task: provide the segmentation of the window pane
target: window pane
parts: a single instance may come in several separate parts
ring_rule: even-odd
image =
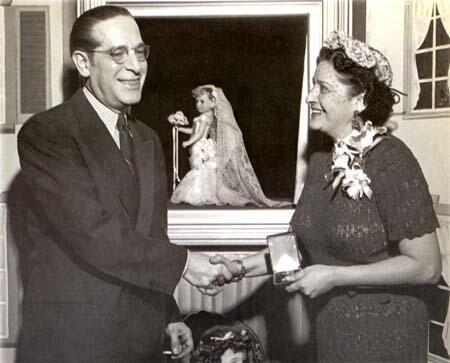
[[[427,53],[416,54],[416,60],[419,78],[420,79],[424,79],[433,77],[432,76],[432,52],[425,52]]]
[[[430,22],[426,37],[421,45],[418,49],[420,49],[431,48],[433,45],[433,21],[430,21]]]
[[[448,308],[449,300],[449,292],[440,288],[436,287],[431,287],[428,291],[429,295],[428,293],[427,300],[434,303],[429,304],[429,318],[439,322],[444,323],[446,316]]]
[[[447,76],[449,71],[450,57],[450,48],[446,49],[436,50],[436,69],[435,76],[438,77],[443,77]]]
[[[426,82],[428,83],[421,83],[420,86],[420,93],[418,102],[415,108],[415,110],[426,109],[431,109],[432,107],[432,86],[431,82]]]
[[[436,19],[436,46],[445,45],[450,44],[450,38],[445,29],[440,18]]]
[[[447,80],[443,80],[445,81],[438,81],[436,82],[435,91],[435,108],[443,108],[450,107],[450,102],[449,89]]]
[[[429,351],[432,353],[448,359],[449,357],[443,343],[442,334],[442,328],[443,327],[432,324],[430,324],[429,335]]]

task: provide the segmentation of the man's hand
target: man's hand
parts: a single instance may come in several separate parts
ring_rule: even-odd
[[[215,264],[213,265],[222,264],[231,274],[232,278],[230,279],[226,279],[225,281],[219,281],[219,286],[223,285],[224,282],[226,282],[235,281],[231,279],[235,277],[240,276],[243,274],[242,268],[243,270],[243,266],[236,262],[236,260],[231,260],[220,254],[217,254],[209,258],[210,263]]]
[[[185,356],[193,350],[194,345],[191,331],[187,325],[183,322],[175,322],[168,324],[166,330],[166,334],[170,337],[171,345],[172,359],[179,359]]]
[[[215,295],[222,290],[217,286],[223,285],[227,281],[231,280],[233,274],[227,269],[225,265],[221,263],[215,264],[211,264],[209,260],[209,256],[205,254],[197,252],[189,252],[189,254],[186,271],[183,277],[191,284],[199,288],[200,291],[209,295]]]

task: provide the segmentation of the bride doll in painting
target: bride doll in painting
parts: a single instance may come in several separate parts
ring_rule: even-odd
[[[194,118],[192,128],[182,127],[177,128],[180,132],[190,134],[190,138],[182,143],[183,147],[191,146],[190,159],[189,158],[191,169],[182,180],[173,193],[171,200],[174,203],[186,203],[197,206],[208,205],[224,205],[241,206],[252,204],[261,207],[277,207],[286,205],[287,203],[274,201],[265,197],[254,171],[246,151],[241,131],[238,126],[233,113],[232,107],[221,88],[210,85],[204,85],[196,88],[192,91],[197,110],[201,114]]]

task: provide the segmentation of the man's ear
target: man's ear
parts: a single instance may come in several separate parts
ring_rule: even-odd
[[[87,78],[90,76],[90,70],[91,62],[88,56],[85,52],[77,50],[73,52],[72,56],[72,60],[79,73],[82,77]]]

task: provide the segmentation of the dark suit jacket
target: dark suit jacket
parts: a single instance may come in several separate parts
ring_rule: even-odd
[[[163,330],[178,311],[172,295],[186,262],[186,250],[170,243],[166,233],[167,208],[166,178],[164,160],[159,140],[152,130],[139,121],[130,122],[136,149],[135,161],[138,178],[138,187],[134,182],[115,143],[101,120],[80,89],[70,101],[32,117],[22,128],[18,137],[19,155],[26,192],[20,194],[27,199],[24,225],[28,241],[20,247],[21,255],[22,277],[24,281],[23,320],[18,349],[18,362],[75,363],[152,362],[161,360]]]

